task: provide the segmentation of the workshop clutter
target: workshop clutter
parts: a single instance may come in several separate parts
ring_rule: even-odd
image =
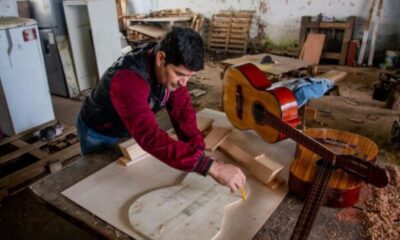
[[[165,9],[157,11],[152,11],[148,14],[142,14],[124,15],[119,17],[124,19],[124,25],[122,28],[126,31],[126,35],[129,42],[135,44],[139,44],[143,42],[152,42],[160,40],[168,31],[173,25],[177,25],[185,27],[189,27],[198,32],[201,31],[204,24],[204,18],[199,14],[194,12],[188,8],[183,9]]]
[[[53,129],[61,124],[51,120],[50,122],[16,135],[7,137],[0,141],[0,200],[9,195],[14,194],[24,189],[35,181],[50,173],[56,172],[77,159],[80,154],[80,147],[78,138],[75,127],[63,125],[63,131],[57,134]]]

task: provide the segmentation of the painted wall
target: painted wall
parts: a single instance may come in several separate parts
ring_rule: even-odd
[[[13,16],[18,16],[17,1],[15,0],[0,0],[0,17]]]
[[[208,17],[221,10],[233,9],[234,10],[255,10],[256,14],[250,34],[252,38],[264,32],[266,38],[279,45],[289,45],[298,42],[301,17],[307,15],[312,16],[316,16],[320,13],[328,17],[334,17],[338,19],[344,19],[349,16],[353,15],[359,17],[356,24],[355,34],[355,38],[361,38],[365,21],[369,13],[370,0],[214,0],[210,1],[192,0],[151,0],[147,1],[129,0],[129,7],[132,12],[147,12],[150,10],[156,10],[172,8],[189,8]],[[382,15],[377,44],[377,49],[394,48],[398,48],[400,44],[400,0],[384,0]]]

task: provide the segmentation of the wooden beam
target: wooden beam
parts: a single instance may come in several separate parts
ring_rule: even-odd
[[[258,156],[253,157],[247,152],[232,142],[228,138],[219,145],[219,149],[220,149],[233,159],[233,160],[246,169],[261,182],[271,189],[274,189],[284,182],[284,181],[278,179],[278,175],[284,168],[284,166],[265,155],[264,153]]]
[[[251,164],[250,171],[251,174],[259,179],[262,183],[267,184],[273,181],[284,168],[284,166],[268,157],[266,154],[262,154],[259,156],[255,157]]]
[[[209,151],[215,151],[220,144],[231,134],[232,130],[227,128],[226,128],[219,127],[215,128],[208,134],[204,140],[206,145],[205,149]]]

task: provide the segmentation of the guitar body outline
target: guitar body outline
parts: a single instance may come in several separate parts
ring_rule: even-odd
[[[267,88],[272,85],[268,79],[257,67],[252,64],[245,64],[237,67],[229,68],[225,73],[223,83],[223,107],[228,119],[236,128],[244,130],[251,129],[255,130],[267,143],[274,143],[280,141],[286,138],[283,134],[273,128],[265,123],[259,122],[254,118],[254,109],[258,106],[271,113],[293,127],[297,126],[299,122],[297,104],[295,97],[290,90],[284,87],[280,87],[267,91]],[[227,96],[236,94],[236,101],[234,102]],[[254,92],[263,99],[261,101],[254,97]],[[241,117],[237,115],[241,111]],[[246,81],[241,80],[246,79]]]

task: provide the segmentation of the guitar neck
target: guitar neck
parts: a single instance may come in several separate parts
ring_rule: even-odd
[[[319,167],[316,174],[312,185],[307,195],[306,199],[299,217],[297,221],[291,236],[291,240],[300,240],[307,239],[317,214],[319,210],[329,181],[333,171],[332,165],[329,163],[325,163],[326,167]]]
[[[268,111],[265,111],[265,120],[270,126],[274,128],[278,131],[284,134],[288,137],[292,139],[299,144],[307,148],[320,156],[324,159],[329,161],[333,164],[335,160],[335,153],[317,141],[310,137],[302,133],[277,117]]]

